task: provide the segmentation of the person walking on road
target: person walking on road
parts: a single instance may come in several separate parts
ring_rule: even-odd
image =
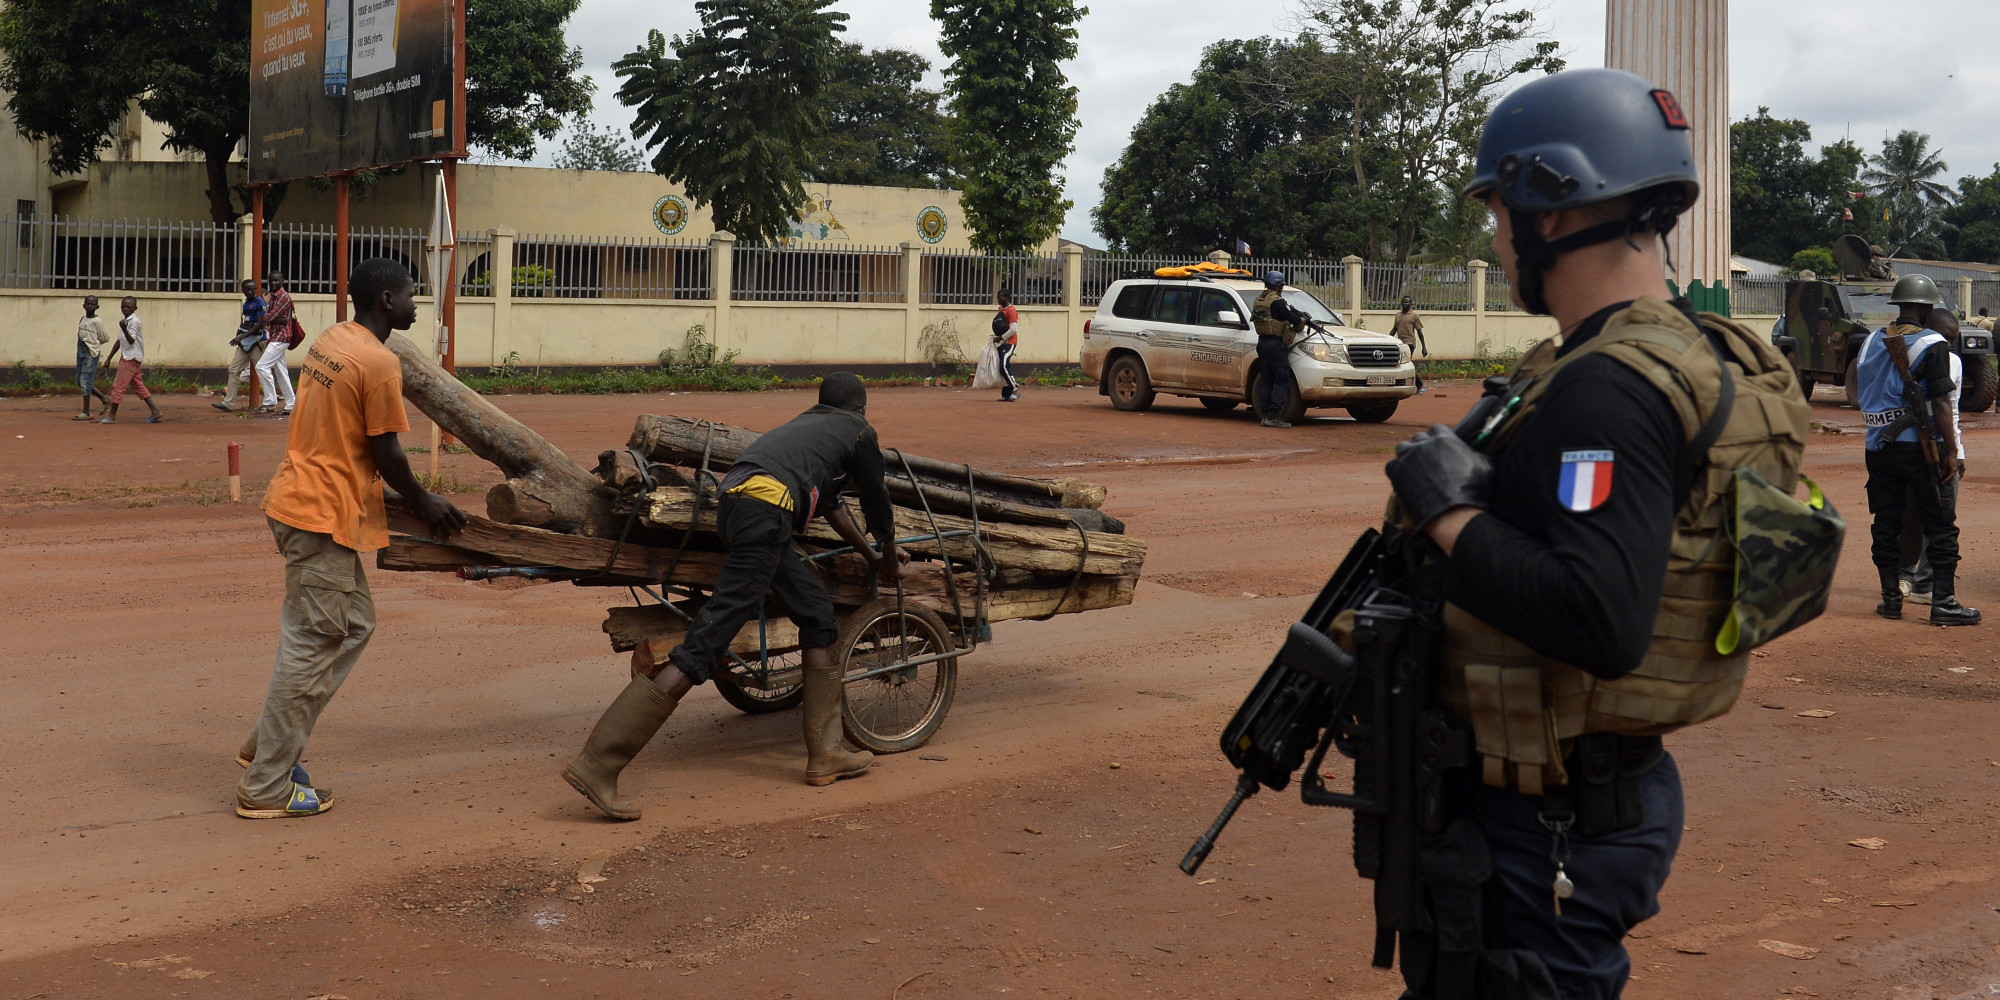
[[[295,394],[286,364],[286,352],[304,341],[304,331],[296,316],[296,307],[285,285],[282,273],[272,272],[267,279],[267,285],[271,289],[265,310],[263,327],[268,339],[256,366],[257,375],[263,386],[260,414],[278,412],[280,416],[290,416],[295,404]],[[278,405],[280,396],[284,402],[281,413]]]
[[[1290,348],[1295,333],[1304,329],[1306,315],[1285,301],[1283,291],[1287,280],[1282,271],[1270,270],[1264,276],[1265,289],[1253,303],[1251,321],[1257,335],[1258,375],[1255,402],[1260,403],[1261,426],[1269,428],[1290,428],[1291,424],[1283,418],[1293,380],[1290,364]]]
[[[997,349],[999,371],[1004,381],[1001,391],[1000,401],[1013,402],[1019,399],[1019,386],[1011,370],[1011,359],[1018,348],[1019,332],[1019,315],[1012,302],[1011,291],[1003,286],[997,293],[997,312],[992,322],[993,336]]]
[[[144,382],[142,369],[145,356],[144,332],[141,320],[137,313],[138,303],[135,297],[127,296],[122,299],[119,340],[120,359],[111,394],[107,401],[108,409],[100,424],[111,424],[115,422],[119,407],[129,386],[146,405],[150,413],[147,423],[163,422],[163,415],[152,399],[152,394]]]
[[[321,333],[303,366],[296,417],[287,430],[286,454],[267,489],[262,510],[286,565],[277,657],[261,715],[240,748],[236,762],[245,769],[236,787],[236,813],[250,820],[313,816],[333,807],[331,791],[315,785],[299,763],[315,723],[359,659],[376,626],[376,613],[361,556],[389,544],[383,481],[442,539],[465,526],[465,515],[448,501],[424,488],[411,471],[397,434],[408,430],[400,360],[384,344],[392,331],[409,329],[416,317],[413,276],[396,262],[376,257],[357,264],[347,285],[356,318]]]
[[[1424,356],[1428,357],[1428,347],[1424,339],[1422,319],[1414,312],[1412,296],[1404,295],[1401,300],[1400,310],[1394,318],[1393,335],[1407,347],[1412,358],[1415,358],[1420,347]],[[1419,374],[1415,378],[1418,395],[1427,391]]]
[[[1926,544],[1921,517],[1917,511],[1917,499],[1912,491],[1908,499],[1899,540],[1902,564],[1899,569],[1900,589],[1906,602],[1929,606],[1933,596],[1934,575],[1925,548]],[[1956,443],[1956,480],[1950,487],[1955,510],[1957,484],[1963,481],[1965,473],[1965,452],[1959,413],[1959,406],[1964,379],[1962,359],[1955,353],[1948,355],[1953,386],[1949,407],[1952,415],[1954,436]],[[1959,336],[1960,326],[1955,316],[1947,310],[1934,310],[1929,327],[1951,342]]]
[[[229,342],[232,348],[224,399],[210,405],[224,412],[233,412],[241,384],[252,372],[260,359],[268,338],[264,326],[265,300],[259,295],[254,279],[244,279],[241,283],[241,291],[244,298],[241,308],[239,325]]]
[[[93,419],[90,406],[93,395],[108,408],[111,400],[94,384],[101,366],[98,351],[113,339],[98,314],[99,302],[95,295],[83,298],[82,306],[84,314],[78,323],[76,357],[76,379],[82,395],[82,411],[71,419],[80,421]]]
[[[1880,579],[1881,601],[1875,611],[1884,618],[1902,618],[1902,535],[1905,510],[1914,502],[1932,572],[1929,623],[1944,626],[1979,624],[1982,615],[1955,599],[1955,571],[1959,558],[1955,506],[1960,464],[1949,341],[1930,326],[1942,298],[1933,280],[1924,274],[1908,274],[1897,280],[1888,301],[1899,308],[1897,320],[1865,339],[1857,359],[1858,396],[1866,427],[1865,462],[1868,473],[1866,491],[1873,520],[1871,555]],[[1937,448],[1937,464],[1931,465],[1921,442],[1919,427],[1926,425]],[[1903,357],[1899,359],[1890,337],[1899,338]],[[1909,404],[1912,394],[1923,401],[1920,409]]]
[[[689,691],[715,674],[738,632],[757,615],[767,592],[776,597],[798,629],[802,651],[804,735],[808,753],[806,784],[819,786],[864,773],[874,761],[872,753],[846,751],[842,742],[843,677],[830,652],[838,631],[834,608],[818,577],[793,547],[793,534],[821,515],[886,584],[901,579],[909,554],[895,544],[893,514],[876,433],[866,418],[866,391],[856,375],[836,372],[822,380],[818,404],[784,425],[765,434],[744,451],[721,482],[715,525],[728,550],[714,589],[656,677],[635,675],[594,726],[581,753],[562,772],[564,779],[609,818],[638,820],[641,807],[618,794],[617,779],[624,768],[650,740]],[[868,529],[880,548],[871,548],[839,498],[848,490],[858,495]]]

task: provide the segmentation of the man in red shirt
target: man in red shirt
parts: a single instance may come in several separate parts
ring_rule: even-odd
[[[1019,325],[1019,315],[1013,304],[1010,290],[1003,286],[997,293],[998,310],[994,319],[994,340],[998,347],[999,370],[1004,380],[1000,401],[1007,402],[1019,401],[1019,386],[1011,371],[1011,359],[1018,347]]]

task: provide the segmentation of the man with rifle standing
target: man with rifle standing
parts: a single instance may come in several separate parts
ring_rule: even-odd
[[[1857,361],[1858,394],[1866,426],[1867,495],[1873,520],[1871,554],[1882,583],[1878,615],[1900,620],[1903,601],[1898,574],[1903,558],[1900,536],[1907,504],[1915,502],[1933,575],[1929,623],[1940,626],[1973,625],[1982,621],[1979,611],[1963,606],[1955,599],[1955,568],[1959,560],[1955,507],[1960,462],[1953,402],[1950,345],[1940,333],[1926,329],[1941,298],[1934,281],[1924,274],[1909,274],[1898,279],[1889,300],[1900,309],[1897,320],[1866,338]]]
[[[1620,70],[1564,71],[1522,86],[1500,102],[1484,127],[1467,196],[1484,201],[1496,219],[1493,248],[1523,309],[1556,318],[1562,335],[1539,345],[1455,429],[1439,425],[1400,446],[1386,469],[1396,493],[1383,531],[1365,533],[1224,732],[1223,751],[1243,771],[1234,800],[1181,866],[1196,869],[1235,806],[1260,784],[1279,790],[1301,765],[1305,801],[1354,808],[1356,870],[1375,882],[1376,966],[1400,962],[1410,1000],[1603,1000],[1619,996],[1631,968],[1622,938],[1654,913],[1683,831],[1682,781],[1660,734],[1728,712],[1742,687],[1751,648],[1823,611],[1844,527],[1815,488],[1808,504],[1793,499],[1809,416],[1790,365],[1756,332],[1667,296],[1664,239],[1699,193],[1686,117],[1671,94]],[[1331,747],[1354,759],[1353,795],[1327,790],[1320,762]]]

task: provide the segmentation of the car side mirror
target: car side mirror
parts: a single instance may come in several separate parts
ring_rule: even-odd
[[[1818,311],[1819,318],[1823,321],[1829,321],[1834,318],[1832,312],[1825,307],[1821,307]]]
[[[1231,310],[1224,310],[1217,313],[1216,317],[1218,324],[1229,326],[1240,326],[1242,321],[1239,313]]]

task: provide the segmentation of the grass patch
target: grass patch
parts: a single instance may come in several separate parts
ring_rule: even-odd
[[[455,475],[442,472],[435,476],[415,471],[414,476],[423,487],[431,492],[443,495],[485,492],[485,487],[479,484],[458,479]]]
[[[1419,373],[1425,379],[1482,379],[1489,376],[1508,374],[1525,354],[1523,350],[1511,348],[1495,352],[1490,340],[1481,340],[1472,359],[1426,359],[1415,362]],[[1530,343],[1529,349],[1536,345]]]
[[[471,449],[464,445],[456,443],[452,443],[443,445],[443,453],[455,455],[468,455],[473,453]]]
[[[185,479],[177,484],[135,485],[111,485],[28,487],[8,487],[0,490],[0,502],[14,503],[59,502],[65,504],[102,501],[127,500],[126,508],[154,507],[158,500],[182,500],[197,505],[210,505],[227,502],[228,494],[225,482],[216,476],[197,479]],[[245,494],[255,493],[246,483]]]

